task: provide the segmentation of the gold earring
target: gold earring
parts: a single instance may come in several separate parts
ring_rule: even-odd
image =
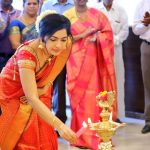
[[[67,40],[66,44],[66,48],[70,47],[71,44],[72,46],[72,39],[69,37]]]
[[[42,41],[40,41],[40,43],[38,47],[39,49],[43,49],[44,47]]]

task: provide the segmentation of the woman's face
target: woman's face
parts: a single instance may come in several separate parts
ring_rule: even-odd
[[[24,5],[24,12],[25,12],[31,16],[33,16],[37,15],[38,9],[39,9],[39,5],[37,0],[26,0],[25,4]]]
[[[75,5],[78,6],[86,6],[87,0],[74,0]]]
[[[66,29],[62,29],[60,30],[59,30],[52,35],[51,37],[47,37],[47,35],[44,39],[46,44],[46,48],[49,54],[49,55],[53,55],[55,56],[59,55],[62,51],[66,49],[68,37],[67,34]]]

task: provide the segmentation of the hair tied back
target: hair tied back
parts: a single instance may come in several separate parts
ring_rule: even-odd
[[[39,34],[40,28],[40,21],[45,17],[50,14],[56,14],[56,11],[54,10],[47,10],[43,12],[37,17],[35,25],[37,33],[38,32]]]

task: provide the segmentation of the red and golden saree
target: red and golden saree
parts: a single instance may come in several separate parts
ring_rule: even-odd
[[[65,12],[65,16],[67,16],[71,22],[72,26],[71,27],[72,34],[75,35],[81,34],[83,32],[89,27],[93,27],[98,30],[97,35],[97,40],[94,42],[88,42],[88,39],[90,36],[87,37],[74,42],[72,49],[71,54],[67,63],[67,85],[68,93],[70,101],[72,113],[71,127],[75,132],[79,130],[82,126],[82,122],[87,121],[89,117],[93,122],[97,122],[100,118],[99,116],[100,110],[97,106],[96,101],[96,97],[98,93],[104,90],[116,90],[116,84],[114,68],[113,61],[113,36],[111,28],[109,23],[106,17],[102,13],[97,10],[92,8],[88,9],[87,14],[88,14],[86,19],[82,20],[76,16],[75,8],[73,8]],[[99,140],[92,131],[86,131],[78,140],[77,146],[83,146],[87,147],[91,149],[97,149],[97,147]],[[113,108],[113,118],[116,119],[116,113],[117,107],[115,101]]]
[[[58,150],[57,136],[55,133],[54,128],[43,121],[31,107],[29,104],[26,104],[21,101],[21,97],[25,95],[24,94],[21,84],[19,76],[19,68],[26,68],[36,70],[36,66],[39,64],[38,59],[36,54],[36,50],[31,48],[28,43],[22,45],[21,50],[16,53],[7,63],[3,69],[0,75],[0,105],[2,110],[2,114],[0,117],[0,148],[3,150]],[[47,62],[37,73],[35,70],[37,85],[37,87],[42,89],[46,85],[53,82],[56,77],[62,69],[66,62],[70,52],[70,49],[66,49],[58,56],[52,59],[51,62]],[[48,107],[51,108],[51,104],[50,102],[52,89],[52,85],[50,85],[43,95],[40,96],[40,100]],[[13,64],[16,62],[16,65]]]

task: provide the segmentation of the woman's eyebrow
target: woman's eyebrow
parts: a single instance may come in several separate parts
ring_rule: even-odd
[[[51,38],[55,38],[59,39],[59,37],[53,36],[49,37]],[[61,37],[60,39],[67,38],[67,36],[63,36],[65,37]]]

